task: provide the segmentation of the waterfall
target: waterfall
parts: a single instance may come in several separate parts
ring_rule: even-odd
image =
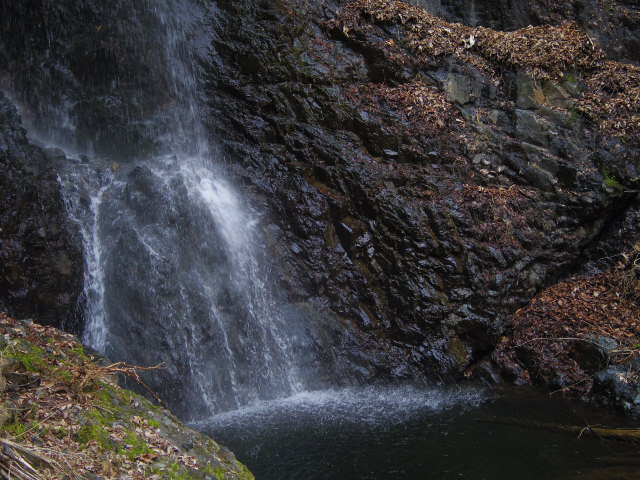
[[[151,155],[146,148],[134,149],[133,134],[124,136],[120,146],[117,127],[104,126],[92,136],[79,121],[70,129],[67,119],[79,116],[78,102],[64,100],[50,117],[66,118],[65,132],[75,132],[73,141],[64,142],[51,133],[55,126],[41,135],[42,140],[76,153],[59,171],[69,211],[78,224],[84,237],[86,322],[83,340],[110,358],[145,366],[163,364],[163,370],[147,378],[147,383],[161,394],[178,414],[194,419],[267,399],[290,395],[305,389],[308,366],[318,364],[309,351],[301,314],[283,303],[274,287],[267,256],[261,245],[260,228],[263,213],[245,205],[240,193],[226,176],[210,144],[203,121],[206,111],[201,95],[199,61],[206,55],[209,6],[184,0],[149,1],[129,7],[125,1],[119,1],[117,15],[133,25],[143,25],[142,37],[120,39],[129,55],[141,55],[162,66],[162,75],[152,80],[127,80],[155,84],[155,105],[119,77],[99,99],[108,97],[109,105],[128,105],[131,125],[155,136]],[[113,154],[97,158],[100,148]]]

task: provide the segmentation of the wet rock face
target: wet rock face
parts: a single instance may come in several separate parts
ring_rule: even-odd
[[[593,388],[591,394],[602,404],[608,407],[636,416],[640,416],[640,388],[638,383],[637,372],[640,367],[640,363],[637,359],[625,365],[613,365],[599,372],[594,378]]]
[[[79,299],[82,289],[83,258],[81,244],[76,228],[67,217],[55,172],[48,166],[62,153],[55,151],[46,152],[28,142],[15,109],[0,93],[0,164],[3,172],[0,178],[0,270],[0,306],[20,317],[39,317],[43,322],[77,331],[79,327]]]
[[[167,85],[163,83],[165,64],[160,45],[162,31],[155,16],[146,14],[145,2],[116,1],[58,2],[47,0],[30,0],[23,2],[4,2],[0,7],[0,78],[23,108],[24,121],[31,129],[55,144],[102,156],[141,155],[157,148],[157,142],[164,113],[162,106],[169,102]],[[159,119],[155,126],[147,121],[153,115]]]
[[[419,59],[406,48],[400,23],[377,23],[365,15],[355,24],[335,21],[339,6],[335,1],[312,6],[304,2],[219,2],[208,95],[212,109],[211,127],[237,175],[243,178],[254,198],[271,206],[273,222],[268,228],[272,254],[283,267],[283,286],[297,301],[326,308],[343,321],[345,331],[358,332],[359,345],[343,341],[336,349],[358,351],[366,366],[363,376],[455,375],[490,351],[504,330],[507,317],[541,290],[581,262],[581,253],[627,205],[628,197],[613,194],[602,186],[608,171],[621,172],[622,183],[630,181],[637,170],[637,146],[598,138],[596,127],[576,112],[576,100],[586,87],[577,76],[542,83],[516,68],[502,66],[494,77],[451,54]]]
[[[310,335],[331,348],[332,362],[355,374],[335,378],[411,377],[456,375],[491,351],[504,329],[507,317],[539,291],[582,263],[582,253],[628,207],[629,196],[606,186],[613,181],[626,186],[639,176],[637,143],[598,136],[598,129],[576,105],[587,86],[584,78],[568,70],[564,76],[542,81],[510,63],[488,72],[481,64],[447,52],[419,57],[407,47],[401,22],[377,22],[366,14],[347,22],[339,11],[347,2],[288,0],[220,0],[215,3],[210,59],[202,65],[206,75],[209,127],[232,172],[243,183],[253,205],[264,205],[272,219],[264,224],[265,242],[280,271],[280,286],[295,308],[313,321]],[[167,67],[149,31],[159,30],[156,20],[137,11],[135,2],[54,2],[31,0],[0,4],[2,74],[26,108],[29,124],[62,112],[78,127],[62,133],[62,141],[75,138],[80,148],[115,157],[154,151],[166,105],[172,102],[160,72]],[[13,285],[48,283],[43,295],[56,295],[57,311],[72,303],[80,277],[79,250],[71,250],[65,236],[70,229],[47,202],[24,229],[15,221],[19,205],[3,210],[15,223],[6,254],[35,261],[51,225],[57,225],[55,250],[62,260],[42,262],[52,271],[25,274],[14,260]],[[522,3],[518,2],[427,2],[443,15],[472,24],[509,28],[550,21],[560,23],[559,11],[569,11],[566,18],[586,24],[588,0]],[[606,18],[623,29],[594,26],[592,30],[613,58],[636,61],[637,9],[631,3],[617,2]],[[41,168],[6,184],[7,191],[26,179],[38,178],[32,197],[61,198]],[[13,288],[8,298],[17,305],[33,290]],[[30,162],[45,165],[44,154],[31,146]],[[131,176],[132,185],[146,186],[144,171]],[[146,192],[151,203],[157,187],[151,185]],[[37,74],[44,58],[47,75]]]

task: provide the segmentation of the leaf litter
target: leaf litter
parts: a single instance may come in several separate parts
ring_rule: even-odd
[[[4,413],[4,424],[0,430],[0,444],[4,453],[0,456],[0,474],[11,472],[11,478],[60,480],[86,478],[96,479],[124,478],[135,479],[188,478],[204,478],[202,471],[214,471],[214,466],[202,458],[213,458],[219,478],[254,478],[229,454],[223,453],[218,464],[219,445],[183,426],[169,412],[138,395],[123,389],[118,384],[118,375],[124,375],[141,382],[139,373],[147,369],[121,363],[107,364],[103,360],[86,352],[73,336],[53,328],[16,320],[0,312],[0,366],[5,388],[1,395],[0,415]],[[179,430],[181,435],[188,430],[196,437],[206,439],[206,457],[188,453],[166,435],[169,428]],[[242,472],[238,477],[230,470],[235,468]]]

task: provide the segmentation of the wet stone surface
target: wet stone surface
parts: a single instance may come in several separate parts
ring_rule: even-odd
[[[40,321],[78,331],[81,324],[81,303],[83,260],[81,243],[77,229],[68,217],[63,201],[56,173],[50,166],[51,153],[32,145],[26,137],[15,109],[0,92],[0,164],[2,168],[0,179],[0,281],[0,306],[16,315],[27,317],[37,316]]]
[[[377,378],[455,378],[488,355],[505,332],[510,316],[541,290],[583,267],[585,252],[601,250],[601,258],[622,252],[624,243],[613,239],[614,224],[636,239],[632,223],[621,220],[632,201],[638,170],[638,144],[632,138],[611,138],[583,108],[583,93],[594,86],[592,72],[580,62],[541,80],[516,63],[500,62],[472,46],[469,35],[452,50],[429,55],[410,49],[411,34],[399,18],[376,21],[368,8],[381,2],[223,1],[206,5],[205,47],[197,52],[203,72],[207,127],[230,171],[250,201],[267,212],[260,222],[267,251],[278,271],[274,287],[288,295],[288,304],[309,319],[310,348],[332,366],[331,376],[339,382],[355,383]],[[160,71],[165,67],[153,39],[140,42],[139,32],[160,28],[152,19],[119,2],[47,9],[36,2],[2,6],[3,19],[28,14],[24,24],[5,25],[0,51],[17,69],[3,71],[21,101],[49,96],[48,105],[75,105],[66,111],[76,126],[76,143],[104,156],[106,166],[127,152],[155,152],[157,136],[165,131],[165,106],[172,102]],[[476,21],[459,5],[441,5],[448,18],[493,27],[512,28],[555,20],[560,1],[539,9],[512,2],[513,16],[479,2]],[[632,62],[637,9],[627,2],[615,2],[611,21],[624,23],[628,42],[618,49],[616,33],[599,25],[588,27],[612,58]],[[131,210],[148,212],[157,188],[143,170],[131,172]],[[47,50],[46,34],[58,39],[51,51],[51,91],[30,74]],[[576,27],[566,26],[548,32],[560,34],[583,41]],[[27,121],[37,124],[38,106],[26,101]],[[22,63],[25,41],[33,43],[31,61]],[[37,224],[30,239],[49,235],[47,228]],[[24,36],[25,24],[37,20],[44,25]],[[439,31],[468,32],[433,20]],[[601,58],[587,48],[586,60]],[[79,267],[60,262],[63,271]]]
[[[283,287],[305,302],[328,307],[365,343],[341,342],[347,352],[359,351],[370,365],[368,376],[456,375],[489,352],[505,328],[507,317],[539,291],[582,263],[582,252],[627,205],[628,197],[612,195],[602,186],[608,171],[637,172],[637,147],[598,139],[591,124],[561,108],[571,108],[579,94],[573,78],[543,83],[544,94],[536,93],[540,83],[516,69],[501,68],[497,81],[454,56],[441,55],[419,60],[403,46],[402,24],[376,23],[364,14],[354,23],[335,19],[340,5],[329,2],[319,7],[293,1],[282,5],[257,2],[220,3],[208,94],[213,111],[212,126],[236,174],[245,180],[249,194],[271,207],[273,222],[268,228],[272,253],[283,267]],[[621,173],[627,183],[634,177]]]

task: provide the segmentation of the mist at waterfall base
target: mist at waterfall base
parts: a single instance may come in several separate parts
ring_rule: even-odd
[[[604,442],[587,434],[580,436],[511,424],[493,423],[481,420],[495,418],[570,425],[606,425],[628,427],[628,421],[546,393],[527,388],[490,391],[467,387],[436,388],[399,386],[380,389],[375,387],[302,393],[286,399],[272,401],[216,416],[207,422],[200,422],[195,425],[225,444],[262,480],[350,480],[354,479],[435,480],[467,479],[472,480],[547,480],[610,479],[629,480],[637,478],[637,467],[624,465],[625,456],[633,457],[638,453],[633,445]]]

